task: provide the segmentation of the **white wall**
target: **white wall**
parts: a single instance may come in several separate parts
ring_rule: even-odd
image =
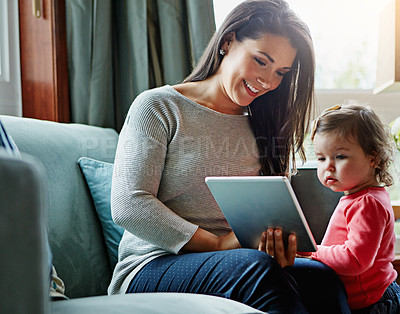
[[[22,115],[21,82],[20,70],[19,37],[18,8],[18,1],[14,0],[0,0],[0,114],[19,116]]]

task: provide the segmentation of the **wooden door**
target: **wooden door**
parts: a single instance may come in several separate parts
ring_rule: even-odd
[[[65,12],[65,0],[19,0],[21,77],[22,101],[22,116],[28,117],[61,122],[69,122],[70,117],[69,110],[69,99],[68,76],[66,35]]]

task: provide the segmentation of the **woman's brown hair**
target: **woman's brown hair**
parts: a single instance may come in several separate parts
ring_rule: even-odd
[[[295,168],[295,156],[297,152],[302,160],[306,159],[303,145],[305,134],[308,129],[311,117],[314,113],[314,83],[315,61],[313,45],[309,29],[305,23],[291,10],[286,2],[282,0],[246,0],[233,9],[211,39],[198,64],[184,82],[191,82],[204,80],[216,73],[224,56],[218,52],[230,34],[234,31],[236,40],[242,42],[247,39],[259,39],[263,34],[268,33],[286,38],[298,52],[292,66],[292,70],[284,76],[280,85],[276,89],[256,98],[249,106],[250,120],[257,142],[263,175],[276,175],[289,174],[291,162]]]

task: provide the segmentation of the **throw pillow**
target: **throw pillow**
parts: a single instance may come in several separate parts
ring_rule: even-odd
[[[113,168],[113,164],[96,160],[86,157],[81,157],[78,161],[84,175],[92,197],[94,204],[96,210],[101,223],[104,237],[108,252],[109,259],[112,269],[115,267],[118,259],[118,248],[124,229],[112,221],[111,210],[111,185]]]

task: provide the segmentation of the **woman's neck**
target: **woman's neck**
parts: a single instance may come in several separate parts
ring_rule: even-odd
[[[230,100],[221,90],[221,88],[218,84],[212,77],[208,79],[203,81],[183,83],[182,84],[174,85],[173,88],[186,97],[199,104],[206,107],[218,112],[227,114],[236,115],[243,115],[247,113],[246,107],[239,106]]]

